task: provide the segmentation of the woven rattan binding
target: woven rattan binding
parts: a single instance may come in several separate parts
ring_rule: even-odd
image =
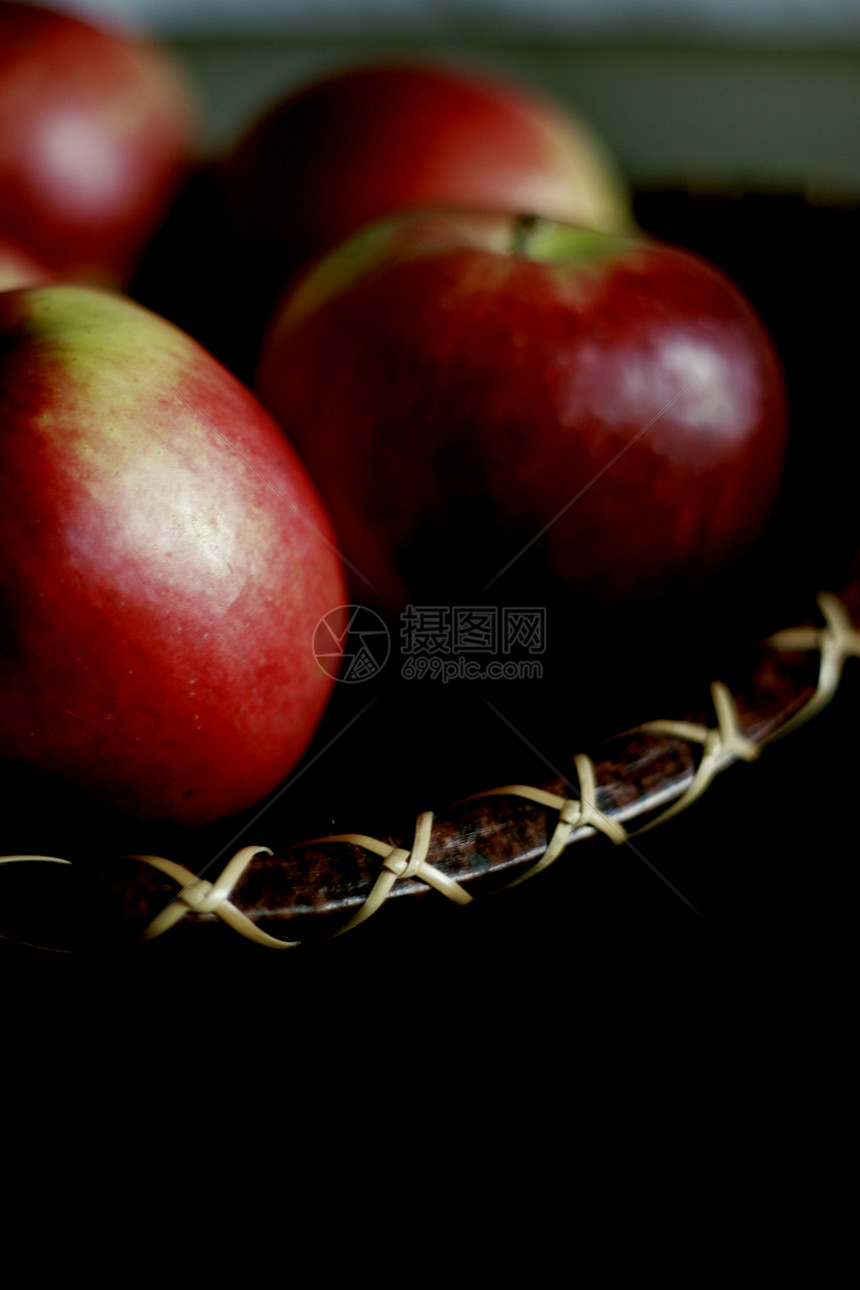
[[[764,646],[774,652],[819,654],[818,676],[811,696],[789,717],[756,739],[743,732],[735,698],[727,686],[717,680],[710,688],[716,723],[712,726],[685,720],[658,720],[645,723],[634,731],[664,736],[701,749],[697,765],[688,782],[662,810],[637,828],[626,827],[624,809],[605,813],[596,804],[598,785],[594,761],[583,753],[573,757],[580,787],[577,796],[564,796],[541,787],[513,783],[484,791],[464,801],[500,796],[525,799],[555,814],[555,823],[542,854],[530,867],[503,885],[511,887],[547,869],[578,838],[601,832],[616,845],[631,845],[634,838],[682,812],[702,796],[717,774],[738,761],[754,761],[770,743],[788,734],[818,714],[836,695],[847,659],[860,655],[860,636],[842,599],[826,592],[817,598],[823,624],[786,629],[770,637]],[[190,915],[215,917],[246,939],[269,948],[295,948],[303,942],[269,935],[230,898],[254,857],[273,854],[268,847],[246,846],[233,855],[213,882],[173,861],[156,855],[127,856],[173,879],[179,890],[145,927],[142,941],[152,941]],[[330,934],[336,937],[364,922],[379,910],[400,883],[417,880],[459,905],[471,903],[473,896],[457,881],[428,860],[435,823],[432,811],[418,814],[412,845],[408,849],[361,833],[333,834],[300,845],[349,844],[381,859],[371,890],[356,910]],[[17,855],[0,857],[0,864],[27,862],[69,864],[67,860],[53,856]]]

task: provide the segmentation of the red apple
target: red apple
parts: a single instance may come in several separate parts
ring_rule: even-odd
[[[0,230],[55,270],[69,276],[113,283],[126,282],[144,245],[163,214],[186,163],[194,134],[192,105],[184,77],[164,51],[129,35],[98,29],[67,14],[32,5],[0,0]]]
[[[367,222],[402,210],[438,206],[531,213],[612,231],[631,225],[626,190],[603,145],[578,115],[523,88],[473,72],[440,67],[396,64],[361,66],[337,73],[284,98],[245,134],[226,163],[229,207],[236,228],[284,248],[294,265],[315,257]]]
[[[535,596],[538,586],[562,587],[596,602],[623,604],[669,595],[724,568],[752,546],[777,495],[786,444],[786,404],[780,366],[767,333],[745,298],[718,270],[688,252],[653,241],[496,214],[439,212],[397,217],[363,230],[313,267],[278,310],[261,358],[256,387],[316,476],[349,560],[375,587],[384,607],[478,599],[507,570],[507,586]]]
[[[0,234],[0,291],[47,284],[55,280],[56,275],[13,242]]]
[[[314,660],[311,637],[321,616],[345,601],[340,563],[319,497],[282,433],[249,391],[188,336],[123,297],[90,288],[54,286],[0,294],[0,475],[5,483],[0,532],[0,755],[80,786],[107,804],[134,815],[197,824],[248,807],[277,785],[296,763],[313,733],[334,682]]]
[[[363,224],[398,211],[427,207],[469,208],[517,213],[524,211],[613,231],[633,226],[627,190],[609,154],[587,123],[575,112],[521,86],[471,70],[409,64],[362,65],[333,74],[284,97],[247,131],[218,167],[223,206],[222,227],[217,226],[218,202],[208,198],[209,221],[196,217],[197,239],[210,237],[199,259],[204,276],[214,260],[229,277],[229,296],[241,297],[241,334],[217,297],[201,317],[203,340],[249,380],[266,322],[286,281]],[[177,253],[172,282],[187,278],[187,258]],[[167,304],[165,312],[181,321],[183,302]]]

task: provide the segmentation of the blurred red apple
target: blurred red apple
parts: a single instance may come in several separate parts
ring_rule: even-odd
[[[341,71],[286,96],[251,127],[205,181],[193,189],[135,289],[136,296],[190,330],[245,379],[251,379],[265,326],[284,285],[312,260],[369,221],[405,209],[440,206],[538,214],[614,231],[632,225],[627,189],[602,143],[579,115],[523,87],[470,70],[406,64],[360,66]]]
[[[6,238],[0,232],[0,291],[47,284],[55,280],[56,275],[13,242]]]
[[[180,330],[119,296],[88,288],[56,286],[0,294],[0,474],[5,486],[0,518],[0,755],[80,786],[105,803],[133,815],[197,824],[230,814],[257,801],[287,775],[309,742],[334,682],[314,661],[311,637],[320,617],[345,602],[344,587],[328,519],[303,468],[276,425],[248,390]]]
[[[161,218],[186,164],[194,135],[193,114],[188,88],[177,66],[161,49],[124,33],[98,29],[70,15],[32,5],[0,0],[0,231],[56,271],[68,276],[119,284],[127,280],[144,245]]]
[[[652,241],[497,214],[439,212],[397,217],[366,228],[312,268],[277,312],[261,358],[256,388],[315,474],[350,562],[374,585],[379,603],[392,610],[406,602],[450,604],[479,596],[503,574],[519,595],[534,596],[549,586],[580,593],[591,603],[630,604],[675,593],[737,560],[759,536],[777,494],[786,446],[786,406],[781,370],[771,342],[751,307],[725,275],[690,253]]]
[[[614,231],[631,225],[626,190],[609,155],[590,128],[578,115],[520,86],[469,72],[428,65],[364,65],[334,74],[284,98],[245,134],[225,163],[230,218],[237,230],[283,249],[294,268],[330,248],[365,223],[402,210],[429,207],[536,213],[558,220]]]

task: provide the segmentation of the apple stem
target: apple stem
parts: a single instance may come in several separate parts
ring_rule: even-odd
[[[511,253],[515,255],[520,255],[524,254],[536,231],[546,222],[543,217],[533,213],[525,213],[517,216],[514,221],[512,232]]]

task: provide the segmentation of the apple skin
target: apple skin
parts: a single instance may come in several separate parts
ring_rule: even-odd
[[[205,195],[205,216],[194,215],[194,245],[208,239],[197,253],[198,277],[209,279],[213,262],[228,286],[197,318],[187,317],[187,300],[201,299],[196,283],[180,286],[192,271],[177,244],[171,257],[173,289],[156,296],[144,285],[142,299],[190,329],[243,379],[251,380],[265,327],[283,287],[314,260],[368,222],[411,208],[445,207],[533,213],[610,230],[634,227],[627,188],[608,152],[587,123],[574,112],[516,84],[467,68],[411,63],[361,65],[344,69],[285,96],[248,129],[215,169],[219,195]],[[241,309],[224,314],[222,299],[241,299]]]
[[[414,604],[482,603],[507,593],[537,604],[557,590],[569,604],[572,591],[583,605],[633,605],[673,596],[730,566],[755,544],[777,496],[786,449],[787,409],[780,363],[762,324],[739,290],[717,269],[688,252],[641,237],[602,234],[555,223],[480,213],[429,212],[394,218],[363,230],[313,267],[277,310],[261,356],[255,387],[315,475],[349,561],[372,587],[356,584],[355,593],[390,611]]]
[[[164,213],[187,164],[196,133],[192,96],[181,70],[163,50],[131,35],[95,27],[72,16],[41,7],[0,0],[0,231],[61,275],[114,286],[126,284],[141,252]]]
[[[627,190],[604,146],[579,116],[520,86],[492,79],[475,71],[417,64],[361,65],[334,74],[283,98],[247,131],[225,162],[229,214],[235,228],[285,248],[296,265],[314,259],[363,225],[395,212],[428,207],[538,213],[549,218],[614,231],[632,226]]]
[[[0,518],[0,756],[75,785],[127,815],[196,825],[228,815],[256,802],[288,775],[313,735],[334,682],[313,659],[312,633],[321,615],[346,602],[343,578],[329,521],[309,478],[282,434],[251,393],[187,335],[137,305],[108,291],[63,285],[0,294],[0,474],[5,486]]]
[[[0,291],[4,291],[32,286],[45,285],[56,280],[56,275],[45,265],[38,262],[27,252],[0,234]]]

